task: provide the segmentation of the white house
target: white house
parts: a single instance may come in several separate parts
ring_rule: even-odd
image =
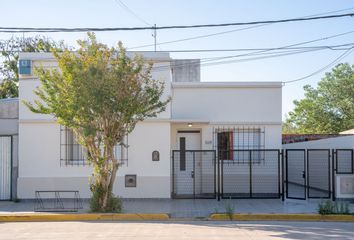
[[[126,162],[119,170],[113,193],[126,198],[170,198],[174,196],[186,196],[197,193],[213,194],[218,187],[216,181],[218,170],[215,161],[214,153],[224,154],[224,158],[232,158],[243,162],[240,152],[232,153],[233,149],[239,150],[258,149],[281,149],[281,110],[282,86],[280,82],[222,82],[222,79],[215,79],[215,82],[200,82],[200,66],[198,60],[172,60],[168,53],[137,53],[154,62],[153,78],[165,81],[164,98],[171,95],[172,99],[165,111],[156,118],[146,120],[138,124],[133,132],[127,137],[128,149],[116,149]],[[32,101],[36,98],[33,91],[39,84],[39,80],[32,74],[34,66],[57,67],[56,61],[50,53],[20,53],[20,87],[19,126],[19,159],[18,198],[34,198],[35,190],[79,190],[81,197],[88,198],[90,194],[88,181],[92,168],[86,164],[82,152],[69,131],[59,125],[52,116],[31,113],[21,100]],[[266,181],[279,176],[278,166],[264,172]],[[235,174],[235,179],[245,173],[241,171]],[[278,191],[277,184],[268,183]],[[212,150],[202,152],[197,150]],[[258,191],[262,192],[261,186]]]

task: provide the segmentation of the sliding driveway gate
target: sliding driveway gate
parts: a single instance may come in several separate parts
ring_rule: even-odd
[[[338,174],[354,174],[354,158],[353,149],[300,149],[288,149],[284,150],[272,149],[230,150],[217,153],[213,150],[172,150],[172,198],[279,198],[298,199],[303,200],[309,198],[335,198],[336,179]]]

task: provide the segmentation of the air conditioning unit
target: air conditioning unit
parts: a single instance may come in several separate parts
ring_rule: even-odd
[[[30,75],[31,73],[31,71],[32,67],[31,69],[32,61],[30,60],[20,60],[19,63],[19,74],[24,75]]]

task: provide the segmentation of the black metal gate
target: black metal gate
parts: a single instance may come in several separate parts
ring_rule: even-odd
[[[281,191],[280,188],[280,150],[263,149],[261,150],[232,150],[220,152],[218,153],[218,157],[220,172],[220,193],[222,198],[280,198]]]
[[[216,198],[216,152],[213,150],[172,150],[172,198]]]
[[[284,152],[286,153],[285,157],[286,165],[286,178],[285,182],[286,186],[286,197],[290,199],[299,199],[303,200],[306,199],[306,155],[305,149],[288,149]]]
[[[285,158],[286,177],[285,181],[286,189],[286,197],[290,199],[299,199],[304,200],[307,198],[331,198],[331,172],[330,149],[288,149],[284,152],[286,153]]]
[[[330,171],[331,168],[330,163],[330,149],[308,149],[307,152],[307,194],[308,198],[330,198],[331,194],[331,189],[330,180],[331,176]]]

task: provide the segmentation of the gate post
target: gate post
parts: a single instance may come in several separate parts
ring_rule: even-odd
[[[281,172],[282,178],[281,176],[282,192],[282,201],[286,200],[285,199],[284,184],[284,149],[281,149],[281,152],[279,153],[281,156]],[[278,158],[279,160],[279,157]]]
[[[172,174],[171,179],[172,177],[171,181],[172,179],[172,186],[171,197],[174,198],[175,188],[175,176],[174,161],[174,150],[172,150],[171,160],[172,162]]]
[[[218,156],[217,158],[216,150],[214,153],[215,161],[217,161],[217,190],[218,188],[217,193],[217,201],[220,201],[220,184],[221,186],[220,181],[220,160]],[[218,155],[219,157],[219,154]]]
[[[335,174],[336,168],[336,164],[334,164],[338,161],[335,162],[335,158],[337,161],[337,153],[334,148],[333,150],[332,148],[332,201],[335,201],[336,199],[336,194],[335,187],[336,183],[335,178],[336,178]],[[336,155],[336,159],[335,157]]]
[[[251,150],[247,150],[249,151],[249,172],[250,186],[250,190],[249,188],[250,192],[250,198],[252,198],[252,190],[253,192],[252,187],[252,152]]]

